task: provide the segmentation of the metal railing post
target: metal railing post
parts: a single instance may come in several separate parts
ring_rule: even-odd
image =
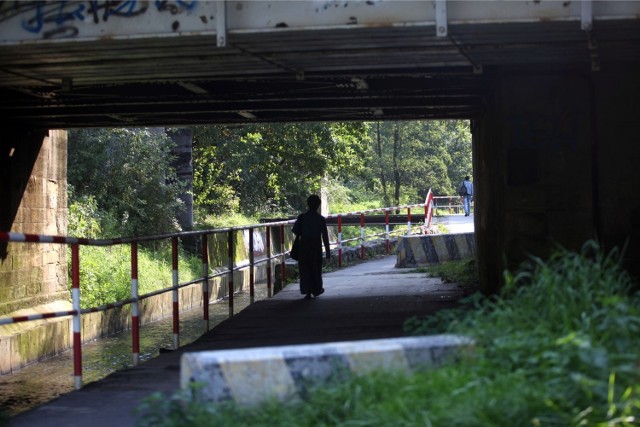
[[[208,260],[208,241],[207,234],[203,234],[201,243],[202,245],[202,261],[203,281],[202,285],[203,307],[203,316],[204,330],[209,332],[209,302],[210,298],[209,291],[209,282],[208,277],[209,273]]]
[[[228,288],[229,310],[229,317],[232,317],[234,314],[234,263],[235,252],[234,243],[234,230],[232,229],[228,231]]]
[[[173,346],[174,350],[179,348],[179,287],[178,264],[178,237],[172,237],[172,262],[173,294]]]
[[[254,255],[254,229],[249,227],[249,276],[250,298],[251,305],[255,300],[255,281],[254,266],[255,262]]]
[[[280,289],[278,290],[283,290],[286,285],[286,266],[285,262],[286,258],[285,251],[286,253],[285,245],[284,228],[284,224],[280,224],[280,239],[281,265],[280,263],[281,268],[281,272]]]
[[[266,230],[266,251],[267,263],[266,267],[267,279],[267,285],[268,297],[271,298],[272,296],[272,275],[271,268],[272,270],[271,257],[271,227],[267,225]]]
[[[81,321],[80,295],[79,278],[79,248],[78,244],[74,244],[71,246],[72,256],[72,303],[74,312],[73,319],[73,339],[74,371],[74,385],[76,390],[79,390],[82,386],[82,376]]]
[[[385,209],[385,230],[386,250],[386,255],[390,255],[390,249],[389,230],[389,211]]]
[[[132,349],[133,365],[138,365],[139,363],[140,346],[139,327],[139,302],[138,273],[138,246],[137,242],[131,242],[131,296],[133,301],[131,305],[132,333]]]
[[[338,215],[338,225],[337,223],[338,229],[338,267],[341,268],[342,266],[342,258],[343,254],[342,243],[342,215]]]
[[[429,211],[429,203],[427,202],[424,207],[424,226],[427,227],[428,227],[429,223],[428,225],[429,219],[428,221]],[[427,199],[428,201],[428,198]]]
[[[360,259],[364,259],[365,255],[365,224],[364,213],[360,213],[360,232],[361,230],[360,237],[361,242],[360,249]]]

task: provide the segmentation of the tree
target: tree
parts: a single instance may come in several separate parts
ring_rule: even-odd
[[[385,203],[390,202],[395,205],[422,202],[430,188],[437,194],[453,194],[457,179],[469,173],[471,169],[471,140],[466,121],[413,121],[411,122],[380,122],[372,126],[372,139],[376,142],[373,150],[375,159],[372,163],[373,178],[384,197]]]
[[[102,218],[102,230],[105,235],[138,235],[162,233],[177,230],[176,213],[184,206],[179,197],[181,188],[172,165],[173,158],[171,154],[173,143],[165,134],[164,130],[134,129],[73,129],[69,131],[68,153],[69,159],[68,181],[74,188],[71,203],[78,202],[90,196],[94,199]]]
[[[367,159],[368,141],[367,125],[360,123],[304,123],[300,124],[265,124],[238,126],[208,126],[196,128],[194,132],[194,191],[196,204],[210,213],[219,214],[232,209],[252,214],[263,213],[294,212],[304,208],[306,198],[310,192],[318,192],[325,175],[342,177],[361,172]]]

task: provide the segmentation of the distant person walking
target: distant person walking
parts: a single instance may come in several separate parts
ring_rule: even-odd
[[[470,176],[465,176],[465,177],[461,184],[459,188],[459,194],[463,200],[463,205],[465,216],[470,216],[470,205],[473,198],[474,193],[473,189],[473,185],[470,180]]]
[[[305,299],[310,299],[318,296],[324,292],[322,277],[322,249],[323,243],[326,254],[326,258],[330,260],[330,250],[327,226],[325,218],[317,212],[321,202],[320,197],[316,195],[310,195],[307,200],[308,211],[299,215],[294,224],[292,231],[299,239],[300,248],[299,253],[298,265],[300,276],[300,292],[305,295]]]

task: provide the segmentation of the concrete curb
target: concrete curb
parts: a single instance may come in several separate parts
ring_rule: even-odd
[[[407,236],[403,237],[398,244],[396,268],[418,267],[430,265],[430,264],[462,259],[475,256],[476,250],[474,233],[460,233],[457,234],[423,235]]]
[[[274,398],[282,400],[305,394],[309,387],[341,379],[350,374],[360,375],[379,370],[398,370],[408,372],[415,369],[439,366],[448,358],[459,354],[461,350],[473,347],[473,341],[468,337],[453,335],[430,336],[329,343],[187,353],[183,354],[181,360],[181,388],[186,391],[192,383],[204,384],[198,392],[198,398],[205,401],[221,402],[230,400],[241,404],[252,405]]]

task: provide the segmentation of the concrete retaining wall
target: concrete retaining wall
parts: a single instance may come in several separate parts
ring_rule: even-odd
[[[361,375],[380,370],[409,371],[439,366],[447,359],[473,348],[473,341],[467,337],[452,335],[431,336],[286,346],[188,353],[183,354],[181,361],[181,387],[186,390],[193,383],[203,384],[203,388],[198,390],[198,398],[207,401],[221,402],[231,400],[241,404],[252,405],[273,398],[283,400],[302,395],[311,387],[347,378],[350,374]]]
[[[403,236],[398,244],[396,268],[425,266],[436,263],[462,259],[475,256],[476,250],[474,233],[462,233],[460,234],[420,235]]]

